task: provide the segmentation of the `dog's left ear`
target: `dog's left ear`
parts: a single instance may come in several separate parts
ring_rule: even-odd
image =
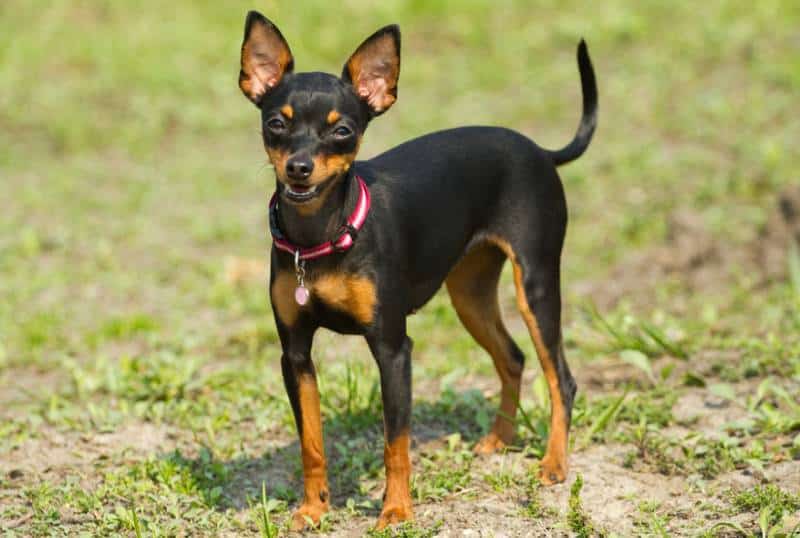
[[[342,75],[344,81],[351,84],[360,98],[368,105],[374,116],[378,115],[386,111],[397,99],[397,86],[400,68],[400,31],[398,25],[389,25],[377,31],[362,43],[345,64]]]
[[[284,75],[292,72],[294,65],[293,57],[288,45],[281,33],[274,24],[261,14],[255,11],[250,11],[247,16],[244,33],[244,39],[241,50],[241,68],[239,78],[239,85],[245,96],[258,106],[265,95],[279,84]]]

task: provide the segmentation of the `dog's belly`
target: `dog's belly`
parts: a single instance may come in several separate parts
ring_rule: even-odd
[[[409,266],[414,277],[409,290],[410,303],[409,313],[422,307],[434,296],[444,283],[450,272],[467,253],[477,245],[485,243],[487,235],[485,228],[472,228],[466,218],[461,217],[466,211],[455,215],[447,223],[450,228],[445,234],[451,241],[441,239],[426,245],[418,245],[410,261]],[[439,224],[439,230],[446,229],[444,224]]]
[[[443,279],[438,279],[423,282],[418,284],[411,289],[410,296],[410,304],[408,313],[412,313],[421,308],[433,297],[443,284]]]

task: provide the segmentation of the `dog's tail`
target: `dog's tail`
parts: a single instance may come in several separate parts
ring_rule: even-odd
[[[581,39],[577,51],[577,58],[581,80],[583,99],[583,108],[582,117],[576,135],[568,145],[558,150],[546,150],[557,166],[573,161],[582,155],[587,148],[592,138],[596,125],[598,95],[594,71],[585,41]]]

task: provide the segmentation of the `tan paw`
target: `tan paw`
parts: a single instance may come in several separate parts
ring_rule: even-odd
[[[298,510],[293,513],[291,528],[294,531],[302,530],[308,527],[317,527],[319,524],[322,516],[329,510],[329,506],[326,504],[303,504]]]
[[[552,485],[558,483],[564,482],[567,475],[567,468],[566,461],[553,458],[546,454],[540,463],[539,475],[538,476],[541,483],[546,486]]]
[[[376,524],[376,529],[379,530],[386,528],[387,526],[412,520],[413,518],[413,513],[410,504],[395,504],[393,505],[385,504]]]
[[[474,454],[484,455],[495,453],[505,448],[507,445],[496,433],[492,432],[480,439],[473,449]]]

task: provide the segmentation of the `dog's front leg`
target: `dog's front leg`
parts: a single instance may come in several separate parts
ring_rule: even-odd
[[[289,332],[281,331],[283,350],[281,364],[285,386],[291,403],[300,440],[304,483],[304,496],[302,506],[293,514],[292,529],[297,530],[303,529],[310,521],[313,525],[319,524],[321,516],[329,510],[329,493],[327,479],[327,469],[324,448],[319,394],[314,366],[310,355],[313,332],[294,330]]]
[[[411,356],[412,340],[406,336],[404,319],[402,325],[367,337],[370,348],[379,366],[384,414],[385,443],[384,456],[386,479],[386,487],[384,495],[384,505],[376,526],[380,530],[391,524],[413,519],[410,489],[410,478],[411,468],[409,450],[410,444],[411,390]]]

